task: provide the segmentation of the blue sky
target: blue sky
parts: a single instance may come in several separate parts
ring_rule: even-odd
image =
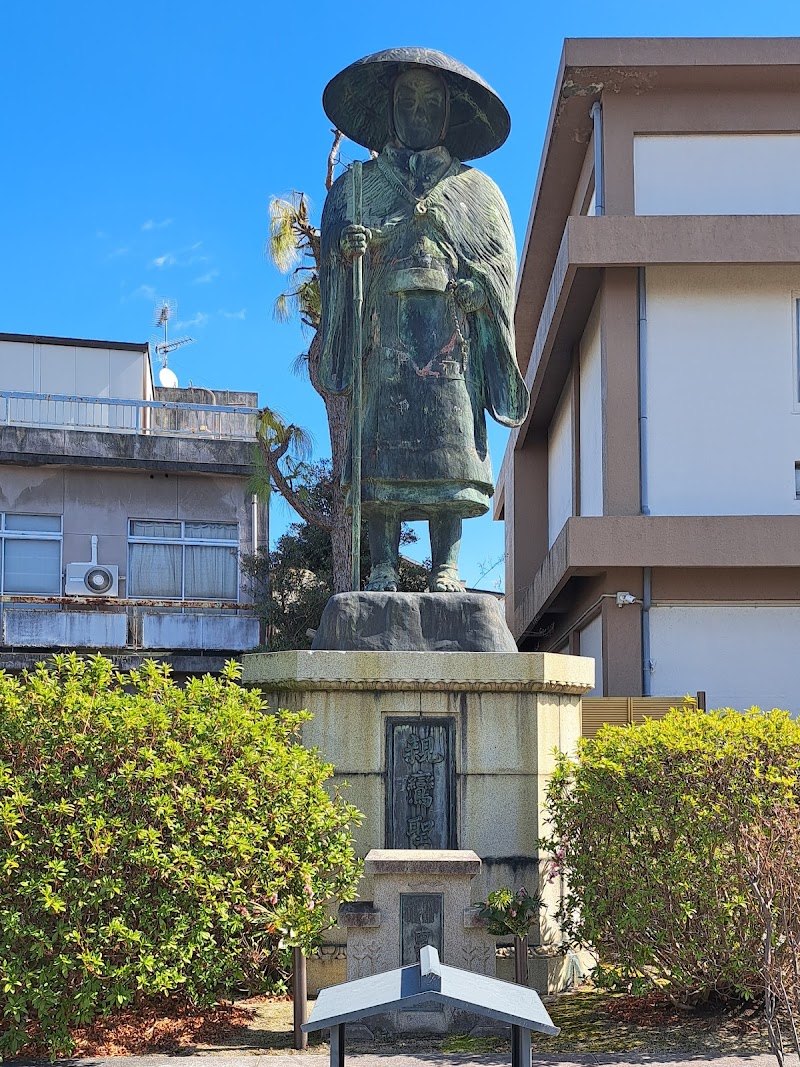
[[[506,194],[520,245],[524,234],[564,36],[790,36],[800,34],[800,7],[788,0],[653,4],[625,2],[550,4],[480,0],[416,4],[220,2],[173,0],[129,4],[32,0],[3,6],[0,129],[3,158],[0,198],[0,331],[137,341],[156,339],[151,325],[156,297],[178,300],[178,330],[197,339],[169,361],[183,385],[257,390],[261,399],[313,432],[318,457],[329,453],[323,406],[309,384],[293,376],[289,365],[304,345],[299,326],[279,325],[271,314],[282,280],[264,257],[268,199],[293,189],[305,190],[319,215],[324,197],[324,174],[332,133],[319,101],[326,81],[354,59],[389,46],[418,44],[445,50],[480,73],[501,94],[512,116],[512,135],[500,150],[480,163]],[[465,524],[461,577],[477,585],[482,567],[502,554],[503,528],[488,517]],[[498,470],[507,433],[491,423],[494,466]],[[293,517],[277,500],[273,506],[273,533],[278,534]],[[503,575],[500,564],[479,582],[488,589]],[[417,555],[427,555],[427,537],[422,537]],[[364,154],[346,142],[344,152]]]

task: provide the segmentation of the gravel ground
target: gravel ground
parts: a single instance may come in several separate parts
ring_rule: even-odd
[[[578,1056],[548,1055],[533,1052],[532,1067],[663,1067],[775,1067],[775,1058],[767,1055],[655,1055],[643,1053],[609,1056],[587,1054]],[[56,1067],[173,1067],[188,1060],[195,1067],[203,1067],[202,1062],[213,1058],[214,1067],[258,1067],[263,1056],[258,1054],[238,1055],[223,1054],[201,1055],[184,1053],[179,1057],[163,1055],[128,1057],[87,1058],[56,1061]],[[352,1055],[348,1053],[347,1062],[354,1067],[464,1067],[474,1064],[483,1067],[508,1067],[508,1056],[488,1055],[475,1056],[430,1054],[387,1055],[378,1053]],[[328,1055],[298,1053],[292,1056],[284,1054],[271,1057],[270,1067],[297,1067],[297,1056],[302,1057],[305,1067],[328,1067]],[[786,1067],[800,1067],[797,1057],[787,1057]],[[34,1065],[38,1061],[17,1061],[19,1065]]]
[[[730,1014],[718,1011],[687,1011],[643,998],[580,991],[573,993],[543,998],[550,1016],[563,1032],[557,1037],[533,1036],[533,1058],[590,1054],[603,1057],[623,1053],[757,1056],[769,1050],[755,1011]],[[390,1061],[393,1053],[423,1056],[465,1054],[510,1056],[510,1042],[504,1037],[471,1038],[457,1035],[403,1035],[376,1032],[371,1040],[364,1040],[361,1027],[347,1039],[348,1054],[377,1055]],[[250,1004],[254,1014],[246,1030],[233,1033],[223,1041],[196,1049],[203,1052],[256,1051],[278,1055],[293,1050],[291,1004],[284,1001]],[[298,1055],[308,1056],[328,1050],[318,1034],[311,1034],[309,1052]]]
[[[533,1036],[533,1064],[584,1065],[645,1064],[652,1066],[712,1062],[718,1067],[772,1067],[776,1060],[771,1056],[755,1010],[726,1013],[719,1010],[680,1010],[658,1000],[584,990],[543,999],[554,1023],[562,1028],[559,1037]],[[310,1035],[310,1048],[303,1053],[293,1050],[292,1005],[288,1000],[264,1000],[237,1001],[236,1018],[244,1024],[206,1028],[207,1040],[202,1045],[197,1038],[160,1044],[160,1055],[85,1055],[93,1051],[115,1053],[129,1048],[146,1053],[150,1041],[84,1047],[82,1058],[56,1061],[63,1066],[88,1067],[92,1064],[125,1067],[161,1067],[179,1060],[214,1060],[214,1067],[249,1067],[254,1059],[270,1056],[270,1067],[301,1067],[326,1067],[328,1048],[319,1033]],[[373,1033],[351,1026],[347,1039],[347,1059],[356,1067],[372,1067],[380,1060],[382,1067],[418,1067],[435,1064],[483,1064],[489,1067],[510,1062],[510,1044],[507,1036],[436,1035]],[[37,1061],[15,1060],[14,1067]]]

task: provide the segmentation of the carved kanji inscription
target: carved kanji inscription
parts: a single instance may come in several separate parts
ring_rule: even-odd
[[[450,719],[389,720],[387,726],[387,749],[388,759],[386,848],[445,849],[456,847],[454,800],[455,794],[455,771],[453,755],[454,722]]]

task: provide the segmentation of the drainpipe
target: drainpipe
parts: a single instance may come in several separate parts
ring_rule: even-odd
[[[651,659],[650,616],[650,610],[652,599],[652,567],[644,567],[643,572],[643,592],[641,617],[642,623],[642,692],[645,697],[651,696],[653,665]]]
[[[263,545],[269,551],[269,516],[268,505],[262,512],[261,505],[258,495],[254,493],[251,497],[252,549],[254,559]],[[253,575],[252,592],[253,599],[260,592],[269,595],[269,571],[264,577],[261,585],[257,570]],[[259,644],[263,646],[266,642],[267,636],[267,619],[265,614],[261,613],[259,620]],[[262,517],[264,528],[262,542]]]
[[[595,185],[595,216],[601,216],[605,214],[604,164],[603,153],[603,132],[602,109],[601,102],[597,101],[591,106],[590,113],[593,124],[594,165]]]
[[[647,381],[647,325],[646,280],[645,268],[639,267],[637,272],[638,328],[637,332],[638,354],[639,388],[640,469],[639,473],[641,509],[642,515],[650,515],[648,485],[648,431],[647,410],[648,404]],[[652,567],[643,567],[643,594],[641,620],[642,630],[642,696],[650,696],[652,688],[652,672],[650,618],[650,610],[652,599]]]
[[[259,544],[258,499],[256,494],[251,495],[251,525],[252,531],[251,542],[252,552],[254,556],[258,551]]]
[[[646,280],[645,268],[639,267],[637,271],[638,322],[637,340],[638,348],[640,459],[640,488],[641,514],[650,515],[648,488],[648,431],[647,412],[648,404],[647,381],[647,325]]]

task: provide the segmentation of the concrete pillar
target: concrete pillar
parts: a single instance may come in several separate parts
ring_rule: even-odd
[[[348,782],[347,798],[366,815],[363,824],[354,831],[358,854],[386,847],[387,820],[395,807],[386,801],[390,790],[405,787],[389,781],[387,771],[392,723],[439,723],[447,728],[454,795],[446,817],[454,819],[452,848],[473,849],[482,860],[481,870],[471,887],[477,901],[504,885],[543,891],[548,913],[534,942],[548,953],[559,941],[551,917],[559,903],[560,883],[547,881],[537,843],[546,830],[544,804],[547,783],[555,765],[555,751],[575,752],[580,731],[580,697],[594,685],[594,665],[591,659],[545,653],[377,652],[294,651],[246,655],[243,659],[243,682],[260,687],[271,707],[311,710],[315,718],[304,727],[304,743],[316,747],[335,767],[334,783]],[[324,976],[314,960],[309,960],[309,989],[343,980],[342,953]],[[561,961],[531,971],[537,989],[546,992]],[[372,880],[367,873],[359,889],[361,900],[373,900]],[[407,847],[400,830],[392,828],[394,847]],[[335,947],[344,945],[343,931],[335,931],[330,939]]]

